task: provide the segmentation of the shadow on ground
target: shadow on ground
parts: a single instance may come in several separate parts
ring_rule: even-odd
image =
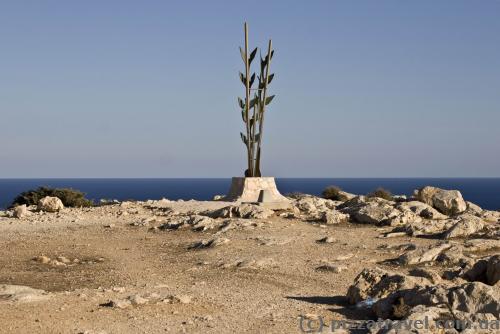
[[[369,320],[376,320],[376,317],[370,309],[364,308],[360,308],[350,304],[345,296],[288,296],[285,298],[300,301],[315,304],[319,304],[331,306],[336,306],[327,308],[330,311],[344,316],[346,325],[349,329],[349,333],[357,334],[368,333],[369,331],[365,328],[363,328],[363,322]],[[324,319],[326,328],[332,326],[332,324],[327,322],[332,319]]]

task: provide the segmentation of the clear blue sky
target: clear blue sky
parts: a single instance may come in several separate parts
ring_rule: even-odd
[[[500,176],[500,1],[163,1],[6,1],[0,1],[0,177],[226,177],[240,175],[245,168],[245,151],[238,134],[243,128],[236,100],[244,92],[237,75],[242,66],[238,48],[243,39],[242,23],[249,21],[251,45],[265,46],[268,37],[272,37],[276,52],[273,65],[276,76],[271,89],[277,96],[268,112],[265,127],[262,170],[264,174],[285,177]]]

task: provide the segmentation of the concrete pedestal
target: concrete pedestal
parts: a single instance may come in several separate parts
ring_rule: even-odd
[[[277,189],[274,177],[233,177],[230,189],[228,194],[223,200],[228,201],[254,203],[267,207],[279,209],[282,208],[287,208],[290,204],[290,200],[279,193],[278,189]]]

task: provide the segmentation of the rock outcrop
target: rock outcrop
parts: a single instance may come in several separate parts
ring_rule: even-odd
[[[350,303],[370,308],[378,318],[394,320],[401,319],[420,319],[426,316],[431,320],[459,320],[472,322],[481,319],[498,320],[500,316],[500,290],[495,286],[491,286],[480,282],[454,283],[453,282],[436,284],[424,277],[414,277],[392,272],[378,268],[363,270],[355,279],[354,283],[348,289],[347,298]],[[376,333],[409,333],[395,330],[389,331],[390,327],[381,330]],[[410,333],[430,333],[426,331],[418,332],[413,331]],[[398,322],[390,322],[392,326]]]
[[[39,200],[38,205],[38,210],[48,212],[57,212],[63,209],[64,207],[63,202],[59,199],[60,198],[47,196]]]
[[[463,198],[461,193],[457,190],[446,190],[429,186],[423,188],[418,190],[415,195],[418,200],[430,205],[435,208],[442,213],[448,215],[455,215],[465,211],[467,209],[467,205]]]

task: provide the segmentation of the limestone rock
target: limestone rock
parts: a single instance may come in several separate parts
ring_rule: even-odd
[[[485,227],[485,224],[481,218],[474,216],[470,214],[465,214],[460,216],[454,223],[452,227],[446,231],[443,237],[446,239],[469,236],[470,235],[480,231]]]
[[[132,295],[127,298],[133,306],[142,305],[147,303],[150,301],[146,298],[145,298],[138,294],[134,295]]]
[[[164,302],[173,303],[175,303],[188,304],[192,302],[192,297],[187,295],[170,295],[172,296],[168,296],[165,300],[164,298]]]
[[[335,209],[338,203],[334,201],[314,196],[306,195],[296,200],[294,204],[301,212],[308,214],[315,214],[319,212],[324,212]]]
[[[389,224],[390,220],[400,216],[401,212],[397,210],[390,204],[391,202],[376,198],[366,202],[361,202],[357,204],[343,208],[341,212],[349,214],[351,218],[355,221],[359,223],[380,225],[384,225]],[[350,201],[354,201],[355,199]]]
[[[458,190],[446,190],[430,186],[426,186],[416,192],[416,196],[418,200],[428,204],[435,208],[442,213],[448,215],[455,215],[461,213],[467,209],[467,205],[463,198],[461,194]]]
[[[132,306],[132,302],[128,299],[116,299],[112,300],[107,303],[100,305],[103,306],[115,308],[122,309],[131,308]]]
[[[64,207],[63,202],[59,199],[60,198],[47,196],[39,200],[38,205],[38,210],[48,212],[57,212],[63,209]]]
[[[500,212],[498,211],[494,211],[484,210],[481,215],[481,218],[488,222],[500,222]]]
[[[395,216],[392,217],[385,221],[386,224],[390,226],[405,226],[409,224],[414,224],[422,222],[423,220],[420,216],[413,212],[409,211],[405,211],[400,213],[399,213]]]
[[[488,239],[471,239],[473,240],[468,240],[464,243],[464,247],[469,251],[474,252],[482,252],[496,249],[500,250],[500,240]]]
[[[486,282],[486,273],[488,266],[488,259],[479,259],[479,260],[475,262],[472,266],[466,270],[463,271],[460,276],[465,279],[469,281],[477,281]]]
[[[427,268],[415,268],[409,271],[410,276],[423,277],[427,279],[434,284],[439,284],[442,280],[441,276],[435,271],[431,269]]]
[[[28,302],[39,301],[47,298],[48,294],[44,290],[36,289],[27,286],[11,285],[5,285],[1,284],[0,287],[0,301],[4,300],[8,301],[19,302]]]
[[[319,266],[315,269],[318,271],[328,272],[335,273],[340,273],[346,269],[347,269],[347,267],[343,265],[330,264],[327,264]]]
[[[349,287],[347,294],[347,296],[349,303],[354,304],[361,302],[370,298],[376,300],[386,297],[399,290],[410,289],[424,282],[428,282],[426,279],[415,277],[406,276],[402,274],[395,273],[378,268],[372,269],[364,269],[355,279],[354,284]]]
[[[226,238],[216,237],[215,238],[207,240],[202,240],[195,243],[190,246],[189,249],[203,249],[216,247],[225,244],[229,242],[230,240]]]
[[[452,265],[459,266],[463,268],[469,265],[472,265],[472,259],[463,253],[463,246],[456,244],[452,244],[451,246],[440,253],[436,259],[436,263],[437,262],[444,265]]]
[[[25,217],[29,214],[29,212],[25,204],[21,205],[19,205],[13,208],[13,217],[21,219]]]
[[[478,282],[474,282],[470,283],[467,283],[451,290],[448,297],[449,299],[449,304],[452,309],[469,313],[490,313],[498,318],[500,313],[500,290],[494,287]]]
[[[418,215],[423,218],[435,220],[446,219],[449,217],[441,213],[428,204],[418,201],[410,201],[408,202],[402,202],[397,205],[397,209],[398,209],[404,212],[406,211],[410,211]]]
[[[316,242],[319,243],[332,243],[336,242],[336,239],[330,236],[328,236],[317,240]]]
[[[190,217],[189,218],[188,224],[192,225],[192,230],[195,231],[205,231],[210,229],[214,229],[218,225],[216,221],[210,217],[197,215],[194,215]]]
[[[398,263],[402,265],[411,265],[435,261],[442,252],[452,247],[452,244],[446,243],[438,243],[438,244],[427,247],[426,248],[420,247],[414,250],[411,250],[405,253],[398,258]]]
[[[328,225],[332,225],[336,224],[345,223],[349,221],[349,214],[345,214],[339,211],[335,210],[330,210],[322,213],[321,221],[327,224]]]
[[[414,237],[419,236],[429,236],[440,235],[445,231],[451,228],[455,222],[454,220],[450,219],[446,219],[444,220],[430,220],[414,221],[407,223],[404,229],[407,234]]]
[[[482,208],[472,202],[466,201],[467,208],[466,211],[467,213],[479,216],[481,216],[483,212]]]
[[[500,255],[495,255],[490,258],[487,263],[486,275],[487,283],[490,285],[496,285],[500,280]]]
[[[208,216],[214,218],[237,218],[266,219],[273,215],[274,211],[263,207],[258,205],[252,204],[242,203],[244,204],[228,206],[217,210],[204,213]]]

